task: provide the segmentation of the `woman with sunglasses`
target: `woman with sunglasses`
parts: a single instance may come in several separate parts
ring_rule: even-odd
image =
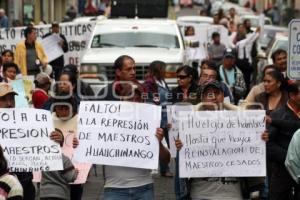
[[[178,86],[172,90],[172,102],[173,104],[189,100],[197,100],[198,94],[198,87],[196,83],[197,72],[191,67],[187,65],[186,65],[177,69],[176,74],[177,74],[177,78]]]

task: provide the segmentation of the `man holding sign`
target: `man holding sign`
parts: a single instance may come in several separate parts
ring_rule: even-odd
[[[241,162],[238,157],[243,158],[249,150],[247,142],[259,140],[260,136],[256,139],[257,134],[248,137],[247,141],[242,139],[246,143],[239,145],[234,144],[237,140],[232,138],[237,136],[231,133],[230,126],[222,127],[223,121],[229,121],[231,125],[236,120],[240,124],[239,118],[235,119],[236,115],[219,111],[226,109],[237,109],[234,106],[230,107],[223,104],[224,96],[223,91],[218,81],[213,81],[205,84],[202,89],[202,103],[197,106],[197,110],[210,111],[211,112],[203,112],[206,120],[202,120],[201,116],[201,112],[187,113],[182,113],[181,117],[185,117],[180,120],[180,131],[181,138],[175,141],[178,151],[183,147],[184,149],[180,151],[180,177],[198,177],[191,180],[191,187],[190,192],[192,199],[205,199],[210,200],[220,199],[243,200],[239,176],[237,174],[242,172],[232,170],[238,166],[242,169]],[[262,153],[257,157],[262,157],[261,162],[261,174],[265,173],[265,166],[264,151],[262,147]],[[261,115],[258,120],[261,127],[264,130],[264,115]],[[191,127],[194,122],[200,122],[201,119],[204,123],[200,127]],[[230,162],[230,155],[237,153],[239,148],[241,155],[236,155]],[[245,132],[240,132],[241,138],[246,138]],[[224,146],[225,142],[232,143],[231,147]],[[262,136],[267,140],[267,135],[265,134]],[[232,177],[225,176],[232,173]],[[222,168],[223,164],[224,170],[218,170]],[[224,115],[217,116],[219,113]],[[205,134],[208,129],[209,133]],[[245,174],[250,172],[249,169]],[[180,141],[184,140],[184,144]],[[189,120],[194,117],[192,121]],[[204,152],[209,154],[202,154]],[[214,111],[217,113],[212,113]],[[210,144],[215,144],[215,146]]]

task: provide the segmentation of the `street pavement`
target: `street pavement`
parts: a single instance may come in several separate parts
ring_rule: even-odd
[[[84,186],[84,190],[82,200],[102,200],[101,195],[103,191],[103,187],[104,181],[103,179],[102,168],[101,166],[97,166],[96,168],[92,168],[89,175],[88,179],[85,185]],[[174,176],[173,178],[167,177],[161,177],[160,174],[153,174],[155,191],[155,200],[175,200],[174,185]],[[173,171],[174,173],[174,160],[172,160],[170,165],[172,173]]]

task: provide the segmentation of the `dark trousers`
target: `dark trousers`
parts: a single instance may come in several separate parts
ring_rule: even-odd
[[[51,75],[51,77],[55,79],[57,82],[59,79],[59,77],[62,71],[62,68],[64,67],[60,66],[52,66],[53,71]]]
[[[81,200],[83,192],[83,185],[81,184],[72,184],[71,187],[71,200]]]
[[[34,200],[35,198],[35,188],[32,182],[30,180],[29,182],[23,183],[21,183],[23,188],[23,200]]]
[[[299,186],[292,178],[286,169],[284,165],[281,165],[277,163],[272,163],[272,167],[270,181],[270,192],[269,196],[270,200],[300,200],[300,195],[299,191],[300,187]]]
[[[248,94],[250,87],[251,80],[251,76],[253,72],[253,68],[250,64],[248,60],[249,59],[237,59],[236,62],[236,64],[243,74],[244,79],[246,84],[247,91],[247,95]]]

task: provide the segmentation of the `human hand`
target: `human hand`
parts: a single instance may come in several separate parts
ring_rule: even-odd
[[[62,144],[63,142],[63,136],[62,132],[58,129],[54,130],[56,131],[51,132],[50,137],[50,139],[54,141],[59,144]]]
[[[162,128],[157,128],[156,130],[156,134],[155,134],[159,141],[160,142],[163,140],[164,136],[164,132]]]

